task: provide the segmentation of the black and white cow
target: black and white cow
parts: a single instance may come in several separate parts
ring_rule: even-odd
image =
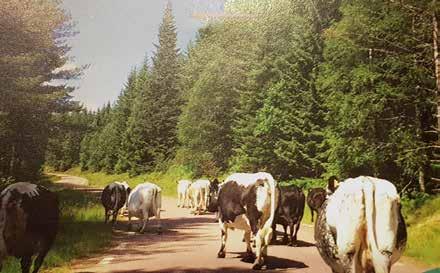
[[[161,194],[161,188],[154,184],[149,182],[145,182],[136,186],[132,191],[129,196],[128,201],[128,212],[129,224],[128,229],[131,230],[131,218],[135,217],[139,219],[143,222],[140,231],[141,234],[145,231],[149,218],[153,216],[157,219],[158,225],[158,233],[160,234],[162,230],[160,219],[160,214],[162,201]]]
[[[24,182],[19,182],[9,186],[2,191],[0,197],[0,272],[2,262],[6,256],[14,256],[21,259],[21,267],[22,273],[26,273],[30,272],[33,255],[37,256],[34,261],[34,266],[33,273],[37,273],[41,266],[45,257],[53,244],[58,231],[59,219],[59,213],[58,200],[56,194],[41,186]]]
[[[119,182],[113,182],[105,187],[101,195],[101,201],[103,206],[105,210],[105,223],[107,223],[111,215],[112,217],[112,223],[115,224],[118,215],[121,208],[125,207],[127,202],[130,191],[128,184]]]
[[[311,220],[313,223],[314,219],[314,213],[318,213],[319,208],[320,208],[326,199],[326,190],[323,188],[312,188],[308,190],[307,201],[307,205],[309,206],[311,214]]]
[[[278,207],[276,211],[275,220],[273,226],[274,233],[273,237],[273,241],[277,240],[276,239],[276,224],[282,225],[284,229],[283,243],[287,243],[287,241],[289,246],[295,246],[297,243],[297,234],[299,230],[302,218],[303,218],[305,203],[305,196],[302,190],[298,187],[294,185],[284,186],[280,187],[280,202]],[[290,240],[288,243],[287,226],[290,230]]]
[[[324,203],[321,208],[315,226],[315,241],[320,254],[324,260],[331,268],[334,273],[389,273],[392,265],[400,258],[406,244],[407,233],[405,224],[400,209],[400,199],[394,185],[388,181],[376,178],[363,176],[352,179],[346,179]]]
[[[249,261],[254,261],[253,269],[261,269],[266,262],[267,252],[267,248],[271,240],[272,234],[272,224],[274,220],[276,207],[278,203],[279,193],[277,183],[269,173],[260,172],[258,173],[237,173],[230,175],[220,187],[218,197],[219,221],[221,232],[221,247],[218,253],[218,258],[224,258],[226,254],[225,247],[229,228],[234,229],[234,228],[244,230],[245,234],[246,247],[246,257],[242,260]],[[256,260],[251,245],[251,233],[254,235],[256,243]]]

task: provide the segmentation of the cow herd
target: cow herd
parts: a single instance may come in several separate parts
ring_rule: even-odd
[[[253,262],[253,269],[258,270],[267,264],[268,248],[272,241],[276,241],[276,226],[281,225],[284,229],[283,243],[293,246],[298,245],[297,236],[303,216],[306,200],[311,212],[312,222],[316,212],[314,235],[317,248],[322,258],[334,273],[389,273],[392,265],[400,258],[406,243],[406,227],[400,209],[400,199],[395,187],[388,181],[376,178],[363,176],[346,180],[340,183],[335,177],[331,177],[326,188],[313,188],[308,191],[307,198],[301,188],[293,185],[280,186],[270,173],[261,172],[257,173],[233,173],[221,183],[216,179],[212,181],[201,179],[195,181],[185,180],[177,181],[177,206],[191,208],[194,214],[201,214],[208,211],[214,213],[219,224],[220,248],[217,254],[217,258],[225,258],[228,234],[229,229],[243,230],[244,234],[243,240],[246,246],[244,261]],[[57,234],[59,219],[58,201],[56,194],[41,186],[23,182],[10,185],[0,193],[0,265],[6,256],[14,256],[21,259],[22,273],[29,273],[34,255],[34,273],[38,271]],[[105,213],[105,222],[116,222],[118,214],[126,212],[129,220],[128,229],[131,230],[133,217],[140,219],[139,233],[145,232],[149,218],[156,217],[158,226],[158,233],[161,233],[160,213],[162,208],[161,188],[153,183],[144,182],[131,189],[126,182],[113,182],[105,187],[100,196]]]

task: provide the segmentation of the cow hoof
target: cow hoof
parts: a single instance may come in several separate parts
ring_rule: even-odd
[[[246,253],[246,255],[240,260],[247,263],[253,263],[255,261],[256,257],[254,253]]]
[[[220,258],[225,258],[226,254],[224,251],[222,251],[218,253],[217,257]]]
[[[263,265],[258,263],[257,263],[253,265],[252,269],[255,270],[261,270]]]

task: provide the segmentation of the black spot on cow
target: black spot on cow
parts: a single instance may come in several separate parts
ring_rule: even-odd
[[[42,264],[44,259],[54,242],[58,231],[59,221],[59,206],[56,194],[41,186],[37,186],[36,190],[39,194],[32,194],[22,193],[15,189],[10,190],[6,189],[2,194],[0,200],[2,205],[1,209],[4,213],[3,232],[2,236],[6,247],[6,255],[15,257],[21,260],[21,268],[23,273],[29,273],[32,262],[32,257],[36,254],[33,273],[37,273]]]
[[[280,187],[280,196],[279,205],[276,211],[273,226],[274,233],[273,238],[274,242],[276,239],[276,224],[282,225],[284,229],[284,233],[283,242],[286,243],[288,242],[290,246],[297,244],[297,234],[299,230],[304,211],[305,203],[305,196],[302,190],[298,187],[294,185]],[[289,227],[290,233],[289,240],[287,234],[287,227]]]
[[[222,186],[219,191],[218,197],[219,217],[222,222],[230,223],[234,222],[235,218],[240,215],[245,213],[245,209],[242,203],[242,194],[244,190],[244,187],[240,186],[237,182],[233,181],[229,181]]]
[[[307,197],[307,205],[309,206],[311,213],[311,220],[313,223],[314,219],[314,212],[318,213],[319,208],[320,208],[326,199],[326,192],[324,188],[312,188],[311,190],[310,188]]]

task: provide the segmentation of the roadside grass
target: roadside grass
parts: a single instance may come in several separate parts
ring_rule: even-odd
[[[433,266],[440,266],[440,196],[436,196],[415,207],[405,200],[402,202],[404,207],[404,213],[408,229],[408,240],[405,255],[411,257],[428,265]]]
[[[59,231],[54,245],[45,258],[41,272],[60,273],[70,272],[69,267],[70,262],[74,259],[84,257],[98,250],[110,245],[112,234],[111,226],[103,224],[104,214],[98,197],[95,193],[83,192],[62,189],[54,185],[50,185],[49,180],[55,180],[55,177],[45,177],[43,184],[48,187],[57,192],[60,203],[61,221]],[[21,272],[19,261],[14,258],[9,258],[5,263],[2,272],[9,273]]]
[[[176,166],[172,166],[165,172],[161,172],[157,171],[146,174],[142,174],[137,176],[130,177],[128,173],[116,174],[107,174],[103,172],[97,172],[81,171],[79,167],[68,170],[66,173],[67,174],[79,176],[85,178],[89,180],[89,185],[93,187],[98,187],[102,188],[114,181],[126,181],[132,189],[137,185],[144,182],[150,182],[156,184],[162,188],[162,194],[166,196],[176,196],[176,182],[181,179],[187,178],[191,178],[191,173],[183,167]]]

